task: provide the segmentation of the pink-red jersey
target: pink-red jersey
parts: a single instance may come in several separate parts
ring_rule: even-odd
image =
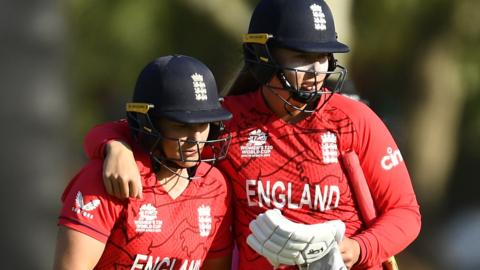
[[[192,180],[179,197],[172,199],[157,181],[154,174],[151,170],[150,161],[146,154],[136,151],[135,155],[143,183],[143,199],[118,200],[107,194],[102,182],[102,160],[93,160],[82,169],[67,186],[62,197],[63,207],[59,220],[59,224],[86,234],[106,244],[104,251],[95,269],[199,269],[206,258],[214,258],[229,255],[232,249],[231,214],[231,195],[223,175],[213,167],[206,176]],[[201,162],[196,172],[196,176],[202,176],[210,169],[210,165]]]
[[[259,90],[239,96],[226,96],[223,106],[233,113],[233,119],[226,123],[226,129],[232,132],[233,137],[226,160],[216,165],[232,183],[234,192],[234,224],[235,236],[239,251],[239,269],[271,269],[270,263],[246,244],[246,237],[251,233],[247,225],[259,214],[270,208],[278,208],[288,218],[296,222],[312,224],[340,218],[346,225],[346,236],[358,240],[361,250],[360,258],[353,269],[380,269],[381,262],[402,250],[417,237],[420,227],[420,213],[409,175],[400,152],[390,133],[380,119],[366,105],[335,93],[324,106],[296,124],[287,123],[274,115],[267,106]],[[341,162],[342,152],[354,150],[358,155],[379,216],[372,225],[367,228],[362,221]],[[86,138],[85,149],[90,156],[103,156],[101,145],[109,139],[125,139],[127,124],[112,123],[92,129]],[[295,267],[284,267],[280,269],[298,269]]]

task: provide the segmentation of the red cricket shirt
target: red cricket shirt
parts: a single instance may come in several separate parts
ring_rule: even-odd
[[[59,219],[59,224],[83,233],[105,243],[105,249],[95,269],[199,269],[205,259],[229,255],[232,249],[231,216],[231,195],[224,177],[215,167],[205,176],[191,181],[184,192],[173,200],[157,181],[151,169],[149,156],[137,150],[135,155],[142,178],[143,186],[143,199],[118,200],[107,194],[102,181],[102,160],[92,160],[76,175],[66,188],[62,197],[63,206]],[[210,169],[210,165],[201,162],[196,172],[197,177],[203,175]]]

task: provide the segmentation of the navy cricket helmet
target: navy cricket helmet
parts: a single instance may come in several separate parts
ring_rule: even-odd
[[[303,52],[320,53],[344,53],[350,51],[348,46],[338,41],[333,18],[332,13],[325,1],[321,0],[262,0],[256,7],[251,18],[248,34],[261,33],[265,33],[271,36],[268,40],[269,45],[277,47],[281,47]]]
[[[346,69],[338,65],[332,53],[344,53],[350,51],[348,46],[338,41],[332,13],[325,1],[321,0],[261,0],[256,7],[251,18],[248,33],[243,36],[245,63],[249,66],[257,80],[262,84],[267,84],[273,76],[277,75],[283,85],[284,89],[293,93],[293,98],[305,103],[309,103],[317,99],[323,91],[319,89],[313,92],[305,91],[294,83],[287,80],[284,72],[288,70],[294,72],[305,72],[307,71],[288,68],[279,65],[272,55],[272,48],[283,48],[306,53],[328,54],[329,64],[327,77],[333,74],[337,75],[332,92],[340,91],[346,76]]]
[[[126,104],[127,118],[132,134],[149,153],[153,160],[163,166],[175,167],[175,161],[194,162],[206,161],[211,162],[224,158],[227,152],[231,137],[229,135],[220,139],[212,137],[212,133],[219,134],[217,128],[224,127],[222,122],[232,117],[231,113],[223,108],[220,103],[216,83],[213,75],[209,68],[198,60],[192,57],[181,55],[170,55],[155,59],[143,68],[137,80],[133,96],[132,102]],[[159,118],[163,118],[180,123],[188,124],[211,123],[209,138],[205,141],[197,141],[190,139],[169,138],[163,135],[161,129],[157,124]],[[180,155],[179,159],[166,158],[160,146],[162,140],[175,140],[179,147],[184,143],[196,144],[197,150],[208,148],[209,156],[204,156],[197,160],[188,160],[179,149]]]
[[[151,111],[152,116],[165,117],[171,120],[183,123],[206,123],[227,120],[232,117],[231,113],[224,109],[219,102],[217,86],[213,75],[209,68],[198,60],[192,57],[181,55],[171,55],[158,58],[147,65],[140,74],[137,81],[132,99],[134,103],[146,103],[154,105]]]

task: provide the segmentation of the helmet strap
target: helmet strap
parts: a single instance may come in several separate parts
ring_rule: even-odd
[[[198,165],[196,165],[192,167],[183,167],[170,160],[158,158],[157,156],[151,156],[151,161],[154,168],[154,172],[157,173],[163,168],[175,175],[181,178],[189,180],[194,180],[204,176],[204,175],[200,176],[195,176]],[[186,177],[177,172],[180,169],[186,169],[188,174],[188,177]],[[208,171],[205,175],[209,172],[211,170],[208,170]]]
[[[279,70],[276,74],[277,77],[281,83],[283,88],[288,91],[290,92],[290,97],[294,100],[308,105],[310,104],[320,97],[321,93],[317,92],[318,91],[313,92],[301,91],[297,88],[293,87],[286,77],[285,73],[281,70]]]

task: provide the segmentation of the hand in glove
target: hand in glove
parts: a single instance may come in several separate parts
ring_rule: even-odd
[[[292,265],[307,265],[320,259],[328,253],[337,243],[341,242],[345,229],[344,223],[339,220],[333,220],[322,223],[309,225],[293,222],[284,217],[278,209],[273,209],[259,215],[250,224],[250,229],[252,233],[247,237],[247,242],[251,248],[268,259],[273,266],[277,267],[281,264]]]

